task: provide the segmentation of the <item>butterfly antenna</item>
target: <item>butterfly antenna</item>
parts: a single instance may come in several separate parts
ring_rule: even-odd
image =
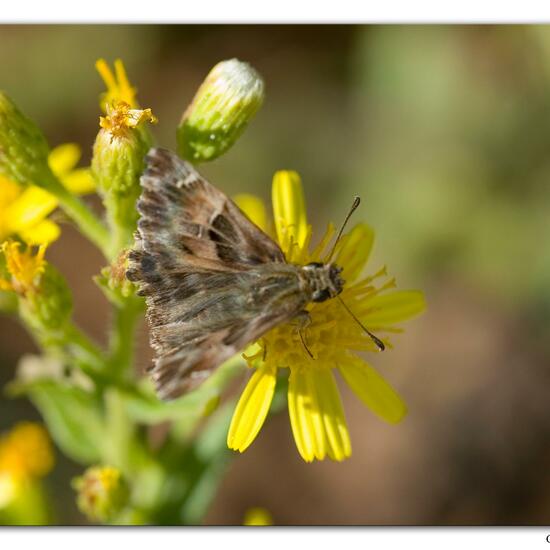
[[[375,344],[379,348],[380,352],[385,350],[385,346],[383,342],[366,328],[351,310],[339,296],[337,296],[340,302],[351,316],[358,324],[369,336]]]
[[[355,210],[356,210],[360,203],[360,197],[356,196],[348,213],[342,225],[341,226],[333,246],[331,251],[325,263],[329,263],[335,251],[337,245],[340,239],[348,221]]]

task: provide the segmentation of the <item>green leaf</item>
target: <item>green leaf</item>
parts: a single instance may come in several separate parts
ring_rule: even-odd
[[[89,393],[80,388],[71,386],[57,381],[43,379],[27,384],[13,384],[11,390],[17,393],[25,393],[39,410],[45,421],[52,437],[63,453],[78,462],[87,464],[96,462],[100,460],[105,427],[98,401]]]
[[[239,374],[245,372],[243,359],[239,355],[232,358],[225,363],[205,382],[196,390],[180,398],[166,402],[160,401],[155,395],[150,385],[142,392],[126,392],[125,397],[129,413],[135,421],[142,422],[146,424],[156,424],[160,422],[185,419],[191,426],[208,411],[208,405],[223,392],[231,380]]]

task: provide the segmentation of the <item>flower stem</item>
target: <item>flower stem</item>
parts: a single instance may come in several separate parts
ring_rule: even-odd
[[[132,297],[120,305],[115,306],[115,312],[114,324],[111,335],[110,348],[110,358],[107,363],[107,367],[114,378],[125,379],[131,376],[131,369],[133,361],[134,341],[134,331],[142,306],[141,302]]]
[[[226,438],[235,403],[231,401],[215,413],[206,427],[198,437],[194,446],[197,456],[204,465],[203,471],[194,479],[185,502],[182,516],[186,525],[200,525],[213,499],[230,462],[232,455],[226,444]]]
[[[75,222],[82,233],[93,243],[99,248],[106,257],[109,257],[109,253],[110,235],[105,226],[85,204],[62,185],[60,181],[50,172],[48,183],[43,187],[56,196],[61,206],[68,216]]]
[[[71,351],[74,356],[83,366],[82,368],[90,374],[100,372],[104,361],[103,353],[80,329],[71,323],[66,330],[66,341],[70,342]]]

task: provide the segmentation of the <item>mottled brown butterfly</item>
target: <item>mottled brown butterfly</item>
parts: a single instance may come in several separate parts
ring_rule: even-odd
[[[159,396],[164,399],[175,398],[197,387],[222,363],[275,326],[296,318],[308,318],[304,308],[309,302],[321,302],[337,296],[343,289],[344,282],[340,276],[342,269],[331,262],[296,265],[287,263],[280,247],[245,215],[232,200],[208,182],[189,164],[168,150],[157,148],[151,150],[146,157],[147,166],[141,178],[142,193],[137,205],[140,215],[135,248],[130,252],[127,278],[138,285],[140,295],[146,296],[147,316],[151,331],[151,343],[156,355],[150,371]],[[380,349],[384,348],[382,342],[363,327]]]

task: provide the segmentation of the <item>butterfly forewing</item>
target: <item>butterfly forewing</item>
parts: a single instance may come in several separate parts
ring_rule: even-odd
[[[156,354],[151,373],[160,397],[168,399],[176,397],[194,388],[208,377],[215,368],[275,325],[291,318],[302,309],[306,301],[301,291],[296,266],[287,264],[279,246],[246,217],[232,201],[198,174],[190,165],[165,149],[152,149],[147,156],[147,167],[141,179],[142,194],[138,202],[139,220],[135,248],[130,252],[127,278],[139,285],[139,293],[147,297],[147,315],[151,330],[151,342]]]

